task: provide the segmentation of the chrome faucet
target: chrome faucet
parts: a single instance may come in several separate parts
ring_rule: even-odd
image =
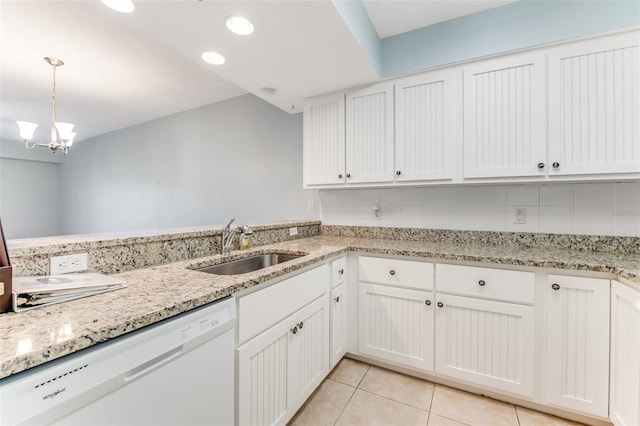
[[[229,221],[223,229],[221,239],[221,255],[230,255],[230,249],[233,239],[233,237],[236,232],[240,232],[244,234],[249,235],[253,233],[252,229],[248,226],[243,224],[237,225],[235,229],[231,229],[231,224],[235,221],[235,217],[231,217]]]

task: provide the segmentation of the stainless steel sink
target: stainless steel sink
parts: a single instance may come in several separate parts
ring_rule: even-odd
[[[231,275],[242,274],[252,272],[271,266],[299,258],[306,254],[262,253],[246,258],[234,260],[219,264],[198,268],[194,270],[208,273],[222,275]]]

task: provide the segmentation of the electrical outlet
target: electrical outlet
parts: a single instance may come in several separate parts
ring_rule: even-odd
[[[308,199],[308,211],[315,211],[315,200],[313,199]]]
[[[374,220],[381,220],[382,216],[382,212],[380,206],[376,204],[376,205],[373,206],[373,212]]]
[[[516,208],[513,208],[513,223],[516,224],[525,224],[526,222],[526,208],[520,207]]]
[[[298,231],[297,227],[291,227],[290,229],[289,227],[289,232],[290,236],[294,236],[298,235]]]
[[[50,257],[50,275],[56,275],[87,270],[88,258],[88,253],[82,253],[78,254],[75,254],[63,256]]]

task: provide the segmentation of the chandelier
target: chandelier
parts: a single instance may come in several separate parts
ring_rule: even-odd
[[[69,123],[56,122],[55,117],[56,76],[56,68],[65,64],[61,60],[48,57],[43,58],[52,66],[53,72],[52,106],[51,139],[48,144],[30,143],[34,135],[35,130],[38,124],[24,121],[17,121],[20,132],[20,136],[25,143],[25,148],[31,150],[37,146],[49,148],[54,154],[60,149],[66,155],[69,147],[71,147],[76,134],[73,130],[74,125]]]

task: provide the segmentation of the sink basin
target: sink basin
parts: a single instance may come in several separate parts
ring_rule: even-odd
[[[197,271],[221,275],[232,275],[248,273],[288,261],[296,259],[305,255],[306,254],[262,253],[246,258],[234,260],[219,264],[195,269]]]

